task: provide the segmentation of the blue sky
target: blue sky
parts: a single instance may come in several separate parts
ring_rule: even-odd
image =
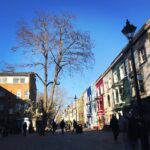
[[[101,75],[107,68],[113,60],[126,44],[128,40],[122,35],[121,30],[125,24],[126,19],[129,19],[133,24],[137,26],[137,31],[150,17],[150,10],[149,8],[150,4],[150,0],[126,0],[122,1],[118,0],[1,0],[0,3],[0,63],[6,62],[9,63],[18,63],[23,61],[23,58],[18,54],[13,54],[10,50],[11,47],[15,45],[16,36],[17,22],[20,19],[30,20],[34,16],[34,12],[38,10],[57,13],[64,12],[71,12],[77,16],[76,24],[77,28],[82,30],[89,31],[93,40],[95,44],[93,51],[95,55],[95,64],[92,70],[84,71],[84,74],[76,74],[72,77],[64,76],[61,82],[61,86],[65,87],[69,95],[73,98],[75,94],[79,97],[85,89]],[[38,84],[38,89],[41,90],[41,86],[42,85]],[[28,71],[26,68],[24,71]],[[1,69],[2,64],[0,68]]]

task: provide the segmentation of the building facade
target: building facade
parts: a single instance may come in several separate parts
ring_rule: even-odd
[[[109,67],[104,74],[103,78],[104,86],[104,94],[103,98],[104,100],[104,104],[105,120],[105,124],[109,125],[110,121],[111,118],[113,113],[114,113],[114,103],[113,90],[112,86],[113,84],[113,80],[112,71]]]
[[[83,92],[84,106],[84,111],[86,107],[86,111],[84,113],[84,119],[86,123],[88,123],[89,127],[94,127],[96,120],[94,122],[94,111],[97,111],[97,115],[98,125],[100,130],[105,123],[109,125],[111,117],[113,113],[122,113],[122,108],[125,106],[130,106],[134,102],[136,102],[136,95],[133,76],[133,72],[131,56],[131,51],[129,42],[121,51],[102,75],[96,80],[95,84],[87,88],[86,92]],[[135,63],[139,89],[142,104],[144,107],[144,116],[146,116],[150,124],[149,114],[150,116],[150,58],[150,20],[148,20],[136,34],[133,38],[132,43],[134,54]],[[94,99],[94,93],[96,93],[96,97]],[[96,88],[91,88],[94,87]]]
[[[26,102],[28,101],[32,101],[35,102],[36,100],[36,83],[35,74],[33,73],[0,73],[0,114],[1,123],[6,123],[10,122],[15,123],[14,121],[18,119],[22,119],[20,118],[25,116],[23,116],[25,110],[28,106]],[[4,111],[4,115],[3,113]]]
[[[98,126],[100,129],[103,128],[104,122],[104,84],[103,79],[100,75],[100,78],[97,80],[95,86],[96,84],[96,94],[97,108],[97,114],[98,122]]]

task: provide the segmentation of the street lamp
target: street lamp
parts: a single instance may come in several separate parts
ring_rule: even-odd
[[[143,111],[141,101],[140,93],[138,84],[137,75],[135,61],[134,57],[133,44],[133,39],[132,41],[135,32],[136,30],[136,26],[132,25],[127,19],[126,24],[127,25],[123,28],[121,32],[126,36],[129,41],[129,46],[131,54],[131,58],[133,73],[134,84],[136,97],[137,102],[138,106],[138,112],[143,121],[142,122],[142,129],[143,127],[142,131],[143,133],[141,134],[143,134],[141,138],[141,142],[142,150],[149,150],[148,136],[147,133],[145,126],[145,123],[143,119]]]
[[[76,115],[76,122],[77,120],[77,105],[76,104],[77,96],[75,94],[74,101],[75,99],[75,103]]]
[[[138,83],[137,76],[135,61],[134,56],[133,45],[132,41],[136,28],[136,26],[132,25],[127,19],[126,24],[126,26],[122,29],[122,33],[126,36],[129,41],[129,45],[131,53],[131,59],[133,72],[134,84],[135,89],[136,97],[138,103],[141,103],[140,99],[140,95]]]

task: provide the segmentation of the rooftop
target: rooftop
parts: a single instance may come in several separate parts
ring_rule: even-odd
[[[33,72],[0,72],[0,76],[28,76],[30,74],[36,74]]]

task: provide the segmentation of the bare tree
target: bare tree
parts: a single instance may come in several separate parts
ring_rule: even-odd
[[[40,79],[43,84],[44,88],[44,104],[45,112],[48,112],[53,102],[54,90],[61,72],[66,70],[69,71],[82,70],[90,66],[93,61],[93,54],[91,50],[93,46],[91,40],[89,32],[84,32],[76,30],[73,22],[75,18],[73,15],[68,14],[56,15],[41,13],[37,13],[35,17],[29,24],[24,21],[20,23],[18,28],[17,35],[17,46],[13,47],[13,51],[19,50],[23,50],[24,54],[28,54],[32,58],[32,62],[22,66],[29,67],[41,67],[44,73],[43,77],[37,73],[37,77]],[[49,104],[48,101],[48,85],[52,84],[50,91]],[[52,81],[49,81],[50,77],[50,71],[54,71],[51,77]]]
[[[55,48],[51,52],[53,58],[54,64],[54,78],[52,86],[50,93],[50,102],[48,107],[50,107],[51,103],[53,100],[54,91],[60,72],[66,69],[66,70],[71,71],[76,71],[76,70],[80,71],[85,68],[90,66],[93,61],[93,54],[91,50],[93,45],[91,41],[91,40],[90,36],[88,32],[83,32],[75,30],[72,21],[74,20],[74,16],[73,16],[69,14],[63,14],[59,16],[53,16],[52,20],[53,26],[55,30],[54,32],[55,34],[55,44],[54,42]]]
[[[67,93],[64,88],[61,87],[61,88],[57,86],[55,90],[54,98],[54,102],[53,100],[55,111],[54,117],[58,122],[58,115],[60,117],[61,116],[62,118],[62,114],[65,107],[67,103],[68,96]]]

